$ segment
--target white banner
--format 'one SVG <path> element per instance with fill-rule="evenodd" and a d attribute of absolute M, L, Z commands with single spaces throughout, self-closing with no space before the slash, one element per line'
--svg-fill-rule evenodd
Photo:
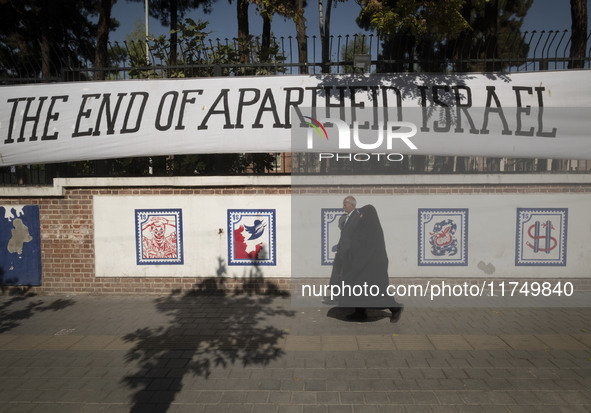
<path fill-rule="evenodd" d="M 472 110 L 480 109 L 480 124 L 469 125 L 460 132 L 458 127 L 448 128 L 436 119 L 424 119 L 419 122 L 416 138 L 417 153 L 437 155 L 473 155 L 591 159 L 591 142 L 586 130 L 591 112 L 591 71 L 564 71 L 510 74 L 404 75 L 339 76 L 335 75 L 209 78 L 97 82 L 0 87 L 0 166 L 125 157 L 202 153 L 291 152 L 292 113 L 300 108 L 326 108 L 352 111 L 365 108 L 450 108 L 466 120 Z M 436 133 L 436 140 L 425 138 L 431 133 Z M 509 116 L 502 111 L 514 108 Z M 491 127 L 496 122 L 500 128 Z"/>

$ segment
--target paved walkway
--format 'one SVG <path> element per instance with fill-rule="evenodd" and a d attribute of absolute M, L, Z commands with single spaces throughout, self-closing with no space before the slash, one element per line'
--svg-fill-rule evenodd
<path fill-rule="evenodd" d="M 0 412 L 217 412 L 323 412 L 327 413 L 394 412 L 418 413 L 471 412 L 569 412 L 591 412 L 591 308 L 407 308 L 398 324 L 390 324 L 387 312 L 372 311 L 368 322 L 356 323 L 344 320 L 345 310 L 326 307 L 292 308 L 289 298 L 242 294 L 210 296 L 203 291 L 159 297 L 69 296 L 0 296 Z"/>

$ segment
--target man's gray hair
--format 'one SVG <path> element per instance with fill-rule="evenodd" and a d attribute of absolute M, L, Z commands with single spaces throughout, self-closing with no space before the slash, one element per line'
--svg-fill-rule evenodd
<path fill-rule="evenodd" d="M 351 197 L 350 195 L 345 198 L 345 201 L 352 205 L 355 209 L 356 206 L 356 200 L 352 195 Z"/>

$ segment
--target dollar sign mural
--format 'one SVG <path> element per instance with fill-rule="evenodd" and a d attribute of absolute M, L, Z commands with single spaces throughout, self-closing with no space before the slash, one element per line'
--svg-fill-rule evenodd
<path fill-rule="evenodd" d="M 550 220 L 548 220 L 544 223 L 539 222 L 541 221 L 537 221 L 528 228 L 528 233 L 529 237 L 533 239 L 533 244 L 529 241 L 526 242 L 526 245 L 534 250 L 534 253 L 543 252 L 548 254 L 557 246 L 557 242 L 556 238 L 552 237 L 551 232 L 554 228 Z M 541 241 L 539 240 L 544 240 L 543 247 L 540 246 Z M 545 234 L 541 234 L 543 229 Z"/>

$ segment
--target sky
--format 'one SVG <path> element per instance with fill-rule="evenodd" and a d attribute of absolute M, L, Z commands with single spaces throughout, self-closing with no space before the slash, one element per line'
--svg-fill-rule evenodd
<path fill-rule="evenodd" d="M 522 27 L 524 31 L 559 30 L 570 29 L 571 24 L 569 0 L 534 0 Z M 231 4 L 226 0 L 218 0 L 213 5 L 211 13 L 205 14 L 202 9 L 193 10 L 185 16 L 196 20 L 205 20 L 210 22 L 208 29 L 211 38 L 232 38 L 237 36 L 236 9 L 235 3 Z M 145 22 L 144 3 L 130 2 L 126 0 L 118 0 L 113 9 L 113 15 L 120 23 L 120 27 L 110 37 L 111 41 L 123 41 L 126 35 L 134 30 L 137 21 Z M 361 31 L 354 21 L 361 7 L 354 1 L 350 0 L 343 3 L 338 3 L 332 14 L 331 25 L 331 32 L 335 35 L 352 35 Z M 295 27 L 294 22 L 275 15 L 272 22 L 272 31 L 277 37 L 284 36 L 295 36 Z M 305 11 L 308 35 L 318 35 L 319 31 L 317 2 L 310 0 Z M 249 6 L 250 17 L 249 21 L 251 35 L 261 35 L 262 19 L 256 13 L 255 6 Z M 158 20 L 150 18 L 149 23 L 150 33 L 157 35 L 168 33 L 168 28 L 162 26 Z M 587 0 L 591 27 L 591 0 Z"/>

